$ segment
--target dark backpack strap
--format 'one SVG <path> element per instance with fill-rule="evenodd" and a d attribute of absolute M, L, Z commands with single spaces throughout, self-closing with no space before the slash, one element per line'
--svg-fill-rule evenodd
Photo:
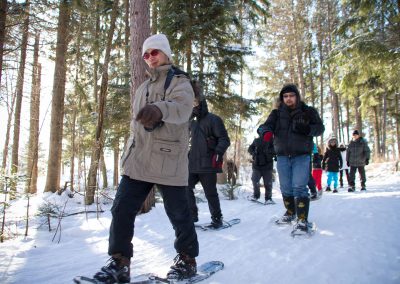
<path fill-rule="evenodd" d="M 170 85 L 170 84 L 172 80 L 175 75 L 183 75 L 189 78 L 189 74 L 185 72 L 177 67 L 172 65 L 170 69 L 168 71 L 165 82 L 164 87 L 164 95 L 163 100 L 165 100 L 165 97 L 166 91 Z"/>

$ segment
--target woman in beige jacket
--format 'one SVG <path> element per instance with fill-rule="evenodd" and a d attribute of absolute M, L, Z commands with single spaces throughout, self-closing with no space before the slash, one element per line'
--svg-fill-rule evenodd
<path fill-rule="evenodd" d="M 189 277 L 196 274 L 196 263 L 195 258 L 199 252 L 199 247 L 196 233 L 189 210 L 185 192 L 188 180 L 188 160 L 189 120 L 193 107 L 194 95 L 189 78 L 180 72 L 176 72 L 171 63 L 171 52 L 168 40 L 164 34 L 157 34 L 147 38 L 143 45 L 143 57 L 149 68 L 150 78 L 139 87 L 133 99 L 133 114 L 131 122 L 131 135 L 121 160 L 122 176 L 118 190 L 111 210 L 113 219 L 110 227 L 109 246 L 108 252 L 111 257 L 111 261 L 93 276 L 96 280 L 106 282 L 110 280 L 121 283 L 130 283 L 130 260 L 133 255 L 133 246 L 131 242 L 134 234 L 134 224 L 135 218 L 153 185 L 157 185 L 163 198 L 165 210 L 175 231 L 175 237 L 174 245 L 178 254 L 167 276 L 172 279 L 180 279 Z M 164 91 L 166 79 L 169 75 L 171 80 L 167 89 Z"/>

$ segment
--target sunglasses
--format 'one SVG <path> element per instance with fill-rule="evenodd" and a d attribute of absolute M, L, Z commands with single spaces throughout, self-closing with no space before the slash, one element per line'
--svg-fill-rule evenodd
<path fill-rule="evenodd" d="M 157 49 L 152 50 L 150 53 L 145 52 L 143 56 L 143 59 L 147 60 L 151 57 L 150 56 L 154 57 L 158 55 L 160 51 Z"/>

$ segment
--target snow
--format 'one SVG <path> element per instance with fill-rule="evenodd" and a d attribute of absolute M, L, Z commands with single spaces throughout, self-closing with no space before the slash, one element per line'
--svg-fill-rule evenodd
<path fill-rule="evenodd" d="M 400 209 L 400 172 L 395 172 L 393 163 L 370 164 L 367 168 L 367 192 L 349 193 L 343 188 L 337 194 L 324 193 L 322 199 L 312 202 L 309 219 L 317 223 L 317 233 L 312 238 L 290 236 L 291 227 L 276 226 L 273 220 L 283 214 L 284 210 L 278 186 L 274 185 L 273 198 L 278 204 L 265 206 L 250 202 L 246 198 L 252 191 L 248 172 L 243 172 L 242 186 L 235 190 L 236 200 L 227 200 L 221 191 L 221 205 L 225 219 L 240 218 L 242 223 L 221 231 L 198 231 L 200 254 L 197 260 L 198 264 L 211 260 L 222 260 L 226 268 L 201 283 L 253 283 L 396 283 L 400 283 L 400 247 L 399 236 L 400 230 L 398 213 Z M 111 220 L 110 209 L 112 202 L 103 197 L 99 206 L 105 213 L 78 214 L 62 218 L 60 229 L 56 232 L 58 218 L 51 218 L 51 232 L 41 216 L 31 218 L 28 236 L 23 238 L 25 221 L 23 217 L 26 211 L 26 198 L 15 201 L 6 211 L 7 220 L 17 220 L 9 225 L 8 230 L 19 235 L 0 243 L 0 283 L 71 283 L 74 276 L 81 275 L 92 276 L 107 260 L 108 231 Z M 176 253 L 173 248 L 174 233 L 160 202 L 149 213 L 137 216 L 133 241 L 135 253 L 131 266 L 132 275 L 153 272 L 163 275 L 167 272 Z M 79 193 L 70 199 L 65 193 L 60 196 L 56 194 L 41 194 L 31 198 L 31 215 L 46 201 L 58 205 L 61 211 L 65 207 L 65 214 L 84 211 L 83 198 Z M 198 204 L 200 211 L 200 223 L 209 221 L 210 217 L 206 201 Z M 96 211 L 96 205 L 85 208 Z M 199 193 L 200 199 L 205 196 Z"/>

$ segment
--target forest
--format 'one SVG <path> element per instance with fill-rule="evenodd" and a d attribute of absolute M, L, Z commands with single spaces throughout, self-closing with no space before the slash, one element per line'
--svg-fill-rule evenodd
<path fill-rule="evenodd" d="M 129 135 L 130 107 L 137 88 L 146 78 L 144 63 L 140 52 L 144 39 L 153 34 L 162 33 L 168 36 L 173 54 L 173 62 L 202 83 L 211 111 L 222 117 L 229 133 L 231 144 L 226 159 L 232 159 L 239 168 L 249 163 L 247 148 L 259 124 L 263 122 L 274 107 L 282 85 L 289 82 L 297 84 L 305 102 L 315 107 L 324 121 L 326 132 L 315 141 L 323 148 L 328 138 L 334 136 L 347 145 L 354 129 L 358 129 L 369 142 L 374 162 L 398 160 L 400 155 L 400 13 L 400 1 L 388 0 L 188 0 L 36 0 L 14 1 L 0 0 L 0 112 L 1 118 L 0 141 L 1 147 L 0 188 L 13 199 L 40 191 L 55 192 L 68 188 L 71 192 L 84 192 L 86 205 L 94 203 L 95 192 L 101 188 L 116 188 L 119 180 L 119 159 Z M 37 181 L 41 177 L 45 178 L 45 186 L 40 188 Z"/>

